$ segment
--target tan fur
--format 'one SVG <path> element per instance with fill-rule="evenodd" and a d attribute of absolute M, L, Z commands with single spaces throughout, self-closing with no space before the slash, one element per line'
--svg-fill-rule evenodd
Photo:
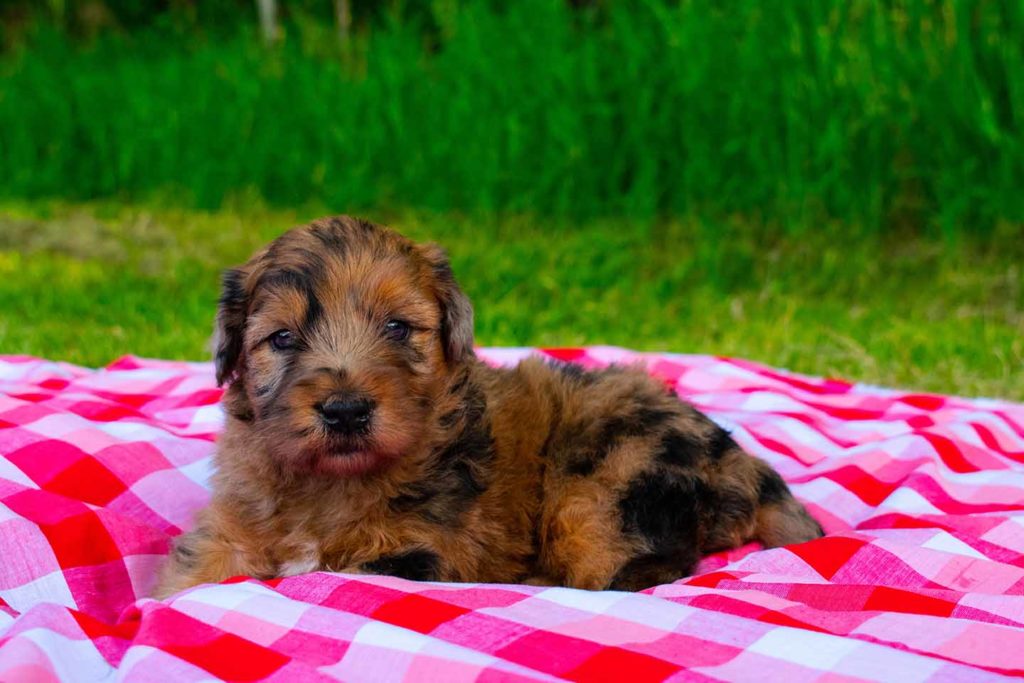
<path fill-rule="evenodd" d="M 290 231 L 226 276 L 216 332 L 218 381 L 229 384 L 223 400 L 228 422 L 216 450 L 212 502 L 198 517 L 195 529 L 180 538 L 162 576 L 157 596 L 236 575 L 267 578 L 314 570 L 394 573 L 408 578 L 482 582 L 524 582 L 595 589 L 635 589 L 685 576 L 701 555 L 756 539 L 770 546 L 805 541 L 822 532 L 768 465 L 742 452 L 721 429 L 638 368 L 613 368 L 593 374 L 531 358 L 512 369 L 491 369 L 472 353 L 472 311 L 438 246 L 418 246 L 390 230 L 341 216 Z M 368 432 L 340 437 L 323 424 L 317 407 L 337 397 L 366 396 L 374 407 Z M 268 340 L 279 330 L 290 330 L 302 347 L 281 352 Z M 383 331 L 389 319 L 411 323 L 409 339 L 397 342 Z"/>

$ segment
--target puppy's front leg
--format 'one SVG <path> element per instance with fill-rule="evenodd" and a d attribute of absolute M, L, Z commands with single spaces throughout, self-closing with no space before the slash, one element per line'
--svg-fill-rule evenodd
<path fill-rule="evenodd" d="M 233 576 L 243 575 L 269 578 L 273 573 L 269 561 L 263 555 L 247 552 L 236 543 L 232 543 L 206 526 L 201 525 L 194 530 L 175 539 L 173 549 L 163 569 L 153 597 L 162 599 L 190 587 L 204 583 L 216 583 Z"/>

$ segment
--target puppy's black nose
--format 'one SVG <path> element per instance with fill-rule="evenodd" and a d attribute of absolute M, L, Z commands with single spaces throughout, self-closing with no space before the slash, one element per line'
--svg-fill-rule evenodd
<path fill-rule="evenodd" d="M 332 430 L 345 434 L 355 434 L 368 428 L 374 405 L 368 400 L 361 398 L 346 398 L 332 400 L 318 406 L 322 421 Z"/>

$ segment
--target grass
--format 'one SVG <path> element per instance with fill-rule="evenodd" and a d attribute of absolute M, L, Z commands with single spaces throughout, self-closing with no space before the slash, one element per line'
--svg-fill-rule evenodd
<path fill-rule="evenodd" d="M 56 197 L 145 201 L 168 195 L 192 207 L 216 208 L 237 194 L 254 192 L 273 206 L 295 206 L 314 200 L 333 207 L 416 206 L 432 211 L 528 213 L 587 222 L 607 216 L 745 216 L 792 233 L 811 232 L 836 220 L 855 233 L 909 228 L 928 234 L 1020 230 L 1024 214 L 1024 27 L 1024 3 L 942 0 L 853 0 L 849 2 L 720 0 L 608 2 L 601 11 L 573 11 L 565 0 L 518 0 L 514 3 L 434 2 L 430 29 L 396 13 L 366 29 L 343 56 L 329 24 L 300 19 L 288 25 L 284 42 L 272 51 L 262 47 L 254 31 L 176 30 L 158 22 L 135 33 L 107 32 L 80 42 L 42 24 L 16 37 L 0 59 L 0 193 L 8 199 Z"/>
<path fill-rule="evenodd" d="M 737 355 L 801 371 L 931 391 L 1024 399 L 1020 373 L 1024 363 L 1024 243 L 1011 231 L 951 247 L 949 241 L 886 235 L 857 240 L 835 240 L 830 229 L 796 238 L 774 229 L 727 221 L 598 221 L 576 224 L 419 211 L 368 216 L 398 226 L 413 238 L 438 240 L 449 249 L 457 275 L 477 306 L 477 342 L 483 345 L 568 345 L 606 343 L 645 349 Z M 214 314 L 219 270 L 247 259 L 249 253 L 287 227 L 324 212 L 315 206 L 299 211 L 280 211 L 252 202 L 214 213 L 109 203 L 10 202 L 0 207 L 0 352 L 28 353 L 95 366 L 126 354 L 203 360 Z"/>

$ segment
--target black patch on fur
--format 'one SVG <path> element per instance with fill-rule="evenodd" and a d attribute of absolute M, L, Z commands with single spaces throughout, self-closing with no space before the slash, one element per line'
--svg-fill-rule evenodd
<path fill-rule="evenodd" d="M 622 438 L 640 436 L 651 433 L 674 415 L 674 411 L 652 406 L 641 406 L 638 410 L 630 414 L 614 416 L 604 423 L 600 431 L 598 442 L 609 444 Z M 602 460 L 607 454 L 607 448 L 602 456 Z"/>
<path fill-rule="evenodd" d="M 400 553 L 385 555 L 371 562 L 365 563 L 361 566 L 363 570 L 377 574 L 383 574 L 418 581 L 437 581 L 440 577 L 439 556 L 431 551 L 423 549 L 417 549 Z"/>
<path fill-rule="evenodd" d="M 705 520 L 702 553 L 718 552 L 732 547 L 735 542 L 735 531 L 748 528 L 755 514 L 755 502 L 745 491 L 729 488 L 705 488 L 700 492 L 701 508 L 705 514 Z"/>
<path fill-rule="evenodd" d="M 365 234 L 369 234 L 377 231 L 377 226 L 371 222 L 367 220 L 360 218 L 355 218 L 354 221 L 355 225 Z"/>
<path fill-rule="evenodd" d="M 456 408 L 446 413 L 439 418 L 439 423 L 442 428 L 447 430 L 453 427 L 463 414 L 461 408 Z"/>
<path fill-rule="evenodd" d="M 404 492 L 390 500 L 390 507 L 397 512 L 409 512 L 420 508 L 438 496 L 440 492 L 438 488 L 429 485 L 425 483 L 418 483 L 409 486 L 403 489 Z M 430 517 L 434 521 L 440 521 L 432 517 Z"/>
<path fill-rule="evenodd" d="M 236 302 L 245 298 L 245 292 L 243 283 L 244 273 L 237 269 L 227 269 L 222 276 L 222 293 L 219 301 L 222 305 Z"/>
<path fill-rule="evenodd" d="M 632 481 L 624 496 L 620 500 L 623 531 L 629 535 L 639 535 L 646 540 L 654 554 L 672 557 L 683 546 L 696 544 L 699 508 L 696 478 L 692 476 L 659 472 L 645 472 Z"/>
<path fill-rule="evenodd" d="M 451 365 L 459 363 L 464 357 L 473 356 L 473 309 L 468 299 L 458 286 L 445 253 L 437 247 L 435 255 L 427 260 L 434 275 L 436 297 L 441 310 L 441 321 L 440 332 L 446 360 Z"/>
<path fill-rule="evenodd" d="M 300 269 L 280 269 L 269 271 L 261 277 L 257 284 L 257 288 L 291 288 L 304 295 L 306 302 L 306 310 L 302 326 L 303 330 L 308 332 L 312 330 L 323 316 L 323 309 L 316 295 L 315 288 L 315 283 L 323 274 L 323 263 L 319 256 L 304 249 L 304 257 L 308 262 Z"/>
<path fill-rule="evenodd" d="M 790 493 L 788 488 L 781 476 L 775 470 L 766 470 L 761 473 L 760 479 L 758 485 L 758 503 L 761 505 L 768 505 L 780 502 L 790 497 Z"/>
<path fill-rule="evenodd" d="M 450 423 L 450 427 L 459 429 L 456 435 L 435 453 L 432 462 L 422 480 L 408 487 L 398 496 L 391 500 L 391 508 L 400 512 L 417 512 L 432 521 L 443 524 L 456 524 L 461 515 L 488 487 L 495 454 L 493 439 L 486 416 L 486 398 L 478 386 L 468 385 L 464 398 L 456 410 L 442 417 Z"/>
<path fill-rule="evenodd" d="M 732 519 L 737 525 L 753 517 L 755 510 L 754 502 L 744 494 L 737 491 L 728 490 L 715 492 L 715 512 L 720 519 Z"/>
<path fill-rule="evenodd" d="M 244 314 L 244 304 L 246 300 L 246 294 L 243 282 L 244 275 L 240 270 L 230 269 L 224 272 L 222 278 L 222 292 L 220 297 L 218 303 L 223 313 L 233 314 L 238 313 Z"/>
<path fill-rule="evenodd" d="M 453 272 L 447 257 L 447 253 L 442 251 L 443 256 L 442 260 L 431 263 L 431 268 L 435 277 L 442 286 L 451 286 L 455 285 L 455 280 Z"/>
<path fill-rule="evenodd" d="M 659 554 L 649 554 L 636 557 L 625 564 L 614 576 L 609 587 L 612 590 L 636 591 L 659 585 L 670 583 L 691 573 L 699 560 L 699 555 L 696 546 L 681 546 L 673 557 Z"/>
<path fill-rule="evenodd" d="M 570 459 L 566 465 L 565 470 L 568 474 L 581 477 L 592 475 L 598 464 L 593 458 L 585 457 Z"/>
<path fill-rule="evenodd" d="M 486 490 L 487 484 L 483 480 L 482 466 L 491 464 L 495 456 L 493 440 L 486 418 L 486 400 L 480 387 L 471 386 L 467 391 L 463 404 L 463 430 L 442 450 L 437 459 L 439 464 L 456 473 L 461 483 L 462 492 L 473 497 Z"/>
<path fill-rule="evenodd" d="M 313 330 L 323 315 L 323 308 L 315 294 L 313 288 L 311 287 L 305 290 L 307 305 L 306 313 L 304 318 L 302 327 L 307 333 Z"/>
<path fill-rule="evenodd" d="M 325 269 L 325 263 L 323 259 L 323 252 L 318 250 L 313 250 L 303 247 L 292 247 L 291 251 L 293 255 L 301 255 L 301 261 L 298 266 L 298 270 L 311 280 L 316 280 L 323 277 Z"/>
<path fill-rule="evenodd" d="M 739 448 L 728 432 L 720 427 L 716 426 L 713 431 L 709 439 L 708 446 L 708 456 L 713 460 L 719 460 L 723 455 L 731 450 Z"/>
<path fill-rule="evenodd" d="M 663 437 L 656 455 L 657 459 L 668 464 L 686 468 L 693 467 L 700 459 L 703 453 L 702 443 L 692 435 L 676 430 L 671 430 Z"/>
<path fill-rule="evenodd" d="M 264 273 L 257 282 L 256 289 L 264 289 L 290 288 L 300 292 L 304 292 L 312 286 L 310 274 L 305 269 L 301 270 L 287 269 L 275 269 Z"/>
<path fill-rule="evenodd" d="M 469 372 L 464 371 L 459 378 L 449 389 L 449 394 L 454 396 L 462 393 L 466 386 L 469 380 Z"/>
<path fill-rule="evenodd" d="M 348 246 L 345 236 L 344 227 L 343 223 L 337 219 L 332 219 L 328 226 L 318 225 L 314 226 L 310 232 L 315 237 L 323 244 L 326 249 L 339 255 L 345 254 Z"/>
<path fill-rule="evenodd" d="M 246 312 L 247 297 L 244 285 L 244 272 L 237 269 L 229 269 L 224 272 L 222 278 L 222 292 L 218 302 L 217 322 L 219 327 L 218 347 L 215 354 L 216 379 L 219 386 L 232 377 L 242 351 Z"/>
<path fill-rule="evenodd" d="M 564 468 L 567 473 L 579 476 L 590 476 L 607 457 L 611 451 L 620 444 L 621 440 L 653 433 L 667 420 L 677 413 L 671 410 L 643 404 L 635 411 L 610 417 L 598 430 L 589 444 L 578 446 L 570 443 L 567 450 L 571 455 Z"/>
<path fill-rule="evenodd" d="M 633 481 L 619 502 L 623 532 L 629 536 L 640 537 L 646 545 L 646 552 L 627 562 L 611 581 L 611 588 L 621 590 L 636 590 L 671 581 L 690 573 L 699 558 L 701 502 L 706 492 L 706 485 L 698 477 L 663 471 L 650 471 L 642 474 Z"/>
<path fill-rule="evenodd" d="M 575 384 L 585 386 L 593 384 L 598 377 L 598 373 L 589 371 L 582 366 L 576 363 L 551 360 L 548 363 L 551 368 L 557 371 L 564 377 Z"/>

